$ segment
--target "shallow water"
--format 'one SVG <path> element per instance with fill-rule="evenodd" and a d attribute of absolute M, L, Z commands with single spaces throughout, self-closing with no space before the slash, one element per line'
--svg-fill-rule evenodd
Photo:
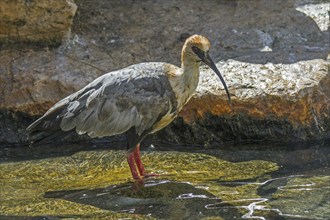
<path fill-rule="evenodd" d="M 1 188 L 0 208 L 1 218 L 42 217 L 46 219 L 69 217 L 90 218 L 155 219 L 327 219 L 330 215 L 330 178 L 329 159 L 330 147 L 324 142 L 323 144 L 298 144 L 289 146 L 275 145 L 270 146 L 254 145 L 237 146 L 229 148 L 207 149 L 200 147 L 167 146 L 163 144 L 149 147 L 142 151 L 142 158 L 148 171 L 162 174 L 158 177 L 146 179 L 144 183 L 132 182 L 123 150 L 109 150 L 102 147 L 53 146 L 36 149 L 21 147 L 1 148 L 0 180 Z"/>

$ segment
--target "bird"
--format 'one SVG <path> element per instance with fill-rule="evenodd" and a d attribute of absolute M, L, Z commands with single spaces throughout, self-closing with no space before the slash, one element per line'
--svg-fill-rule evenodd
<path fill-rule="evenodd" d="M 187 38 L 183 46 L 181 54 L 181 67 L 163 62 L 146 62 L 132 65 L 122 69 L 110 72 L 100 76 L 83 88 L 59 101 L 54 105 L 41 117 L 27 127 L 30 145 L 35 146 L 53 142 L 66 136 L 73 131 L 77 132 L 79 135 L 86 134 L 92 138 L 97 138 L 125 134 L 127 138 L 127 152 L 126 157 L 133 179 L 140 180 L 155 175 L 146 173 L 140 156 L 140 143 L 147 135 L 157 132 L 171 123 L 178 115 L 180 111 L 193 95 L 199 82 L 200 64 L 204 63 L 212 69 L 221 80 L 230 103 L 230 95 L 226 84 L 221 74 L 209 54 L 210 42 L 206 37 L 196 34 Z"/>

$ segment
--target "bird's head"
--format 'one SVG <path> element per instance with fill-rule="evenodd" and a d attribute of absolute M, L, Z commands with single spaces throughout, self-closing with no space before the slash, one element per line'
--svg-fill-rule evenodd
<path fill-rule="evenodd" d="M 209 55 L 210 43 L 208 39 L 200 35 L 191 35 L 185 42 L 182 52 L 182 63 L 188 62 L 191 63 L 198 63 L 202 61 L 204 63 L 210 67 L 217 75 L 220 79 L 226 91 L 228 98 L 229 102 L 230 100 L 230 95 L 226 84 L 220 72 L 213 61 Z"/>
<path fill-rule="evenodd" d="M 202 55 L 201 52 L 208 52 L 210 48 L 210 43 L 208 39 L 200 35 L 193 35 L 188 38 L 187 38 L 183 47 L 182 54 L 182 61 L 194 62 L 198 62 L 202 60 L 201 59 L 198 55 L 198 52 L 201 56 Z"/>

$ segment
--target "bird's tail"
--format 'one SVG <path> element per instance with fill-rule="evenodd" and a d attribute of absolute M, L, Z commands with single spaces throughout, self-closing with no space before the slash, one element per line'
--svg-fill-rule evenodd
<path fill-rule="evenodd" d="M 55 141 L 60 140 L 73 132 L 71 131 L 64 131 L 60 128 L 61 116 L 63 113 L 64 108 L 66 108 L 65 104 L 64 106 L 59 106 L 59 107 L 46 113 L 40 118 L 27 127 L 26 131 L 27 130 L 30 143 L 30 146 L 37 146 L 51 143 Z"/>

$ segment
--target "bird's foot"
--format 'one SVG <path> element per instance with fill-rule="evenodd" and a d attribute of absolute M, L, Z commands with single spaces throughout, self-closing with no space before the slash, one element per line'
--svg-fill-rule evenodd
<path fill-rule="evenodd" d="M 140 151 L 140 144 L 138 144 L 132 152 L 127 155 L 127 159 L 132 175 L 132 176 L 135 181 L 143 181 L 144 178 L 148 178 L 153 177 L 160 176 L 160 174 L 152 173 L 145 173 L 144 165 L 143 164 L 141 160 Z"/>

